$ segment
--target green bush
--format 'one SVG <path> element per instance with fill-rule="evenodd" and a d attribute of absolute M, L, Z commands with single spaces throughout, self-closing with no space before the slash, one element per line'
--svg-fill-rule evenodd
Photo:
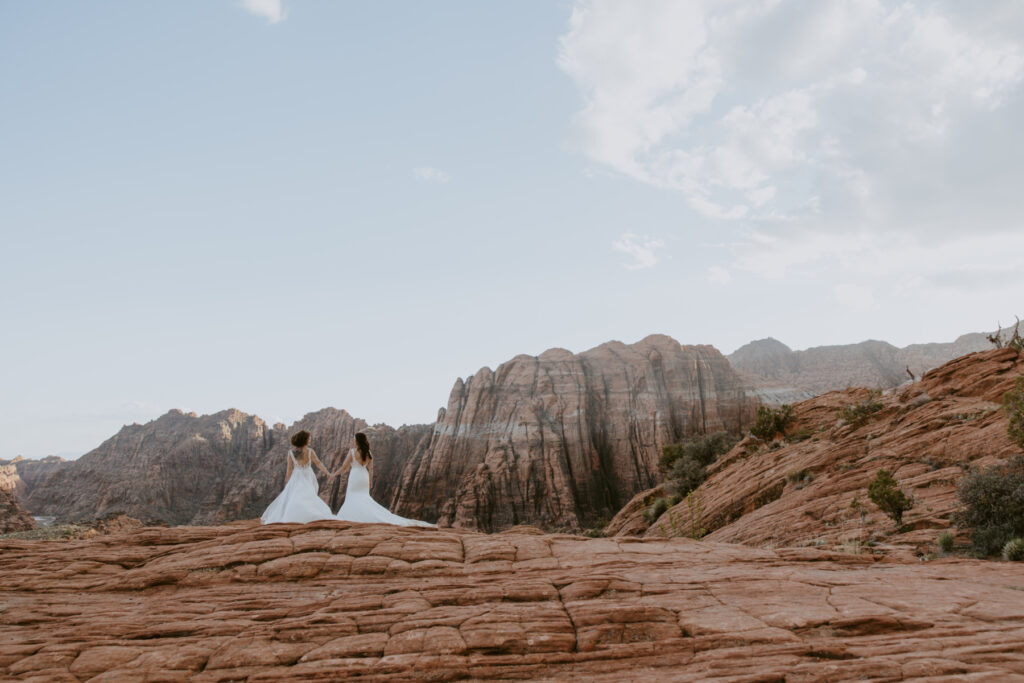
<path fill-rule="evenodd" d="M 864 425 L 872 415 L 882 409 L 882 404 L 877 400 L 881 397 L 881 392 L 877 390 L 871 390 L 866 398 L 856 403 L 845 406 L 841 409 L 839 415 L 844 421 L 857 427 Z"/>
<path fill-rule="evenodd" d="M 955 538 L 951 532 L 944 532 L 938 536 L 938 547 L 945 553 L 949 553 L 953 551 Z"/>
<path fill-rule="evenodd" d="M 1024 377 L 1018 377 L 1015 382 L 1014 389 L 1003 395 L 1003 409 L 1008 421 L 1008 434 L 1013 442 L 1024 450 Z"/>
<path fill-rule="evenodd" d="M 667 498 L 662 497 L 655 500 L 651 506 L 645 511 L 644 516 L 649 523 L 653 523 L 663 514 L 668 510 L 670 506 Z"/>
<path fill-rule="evenodd" d="M 750 430 L 752 435 L 763 441 L 770 441 L 778 434 L 786 435 L 786 431 L 794 419 L 792 405 L 784 404 L 777 408 L 773 408 L 766 406 L 759 406 L 754 426 Z"/>
<path fill-rule="evenodd" d="M 903 513 L 913 507 L 913 500 L 900 489 L 897 482 L 889 471 L 885 469 L 880 469 L 875 478 L 868 486 L 868 498 L 895 522 L 897 527 L 901 526 Z"/>
<path fill-rule="evenodd" d="M 1005 465 L 992 467 L 982 471 L 973 470 L 963 478 L 958 486 L 958 495 L 963 507 L 953 518 L 959 527 L 969 529 L 970 538 L 976 552 L 985 556 L 997 555 L 1006 543 L 1015 538 L 1024 536 L 1024 455 L 1015 455 Z"/>
<path fill-rule="evenodd" d="M 1009 561 L 1024 561 L 1024 538 L 1018 537 L 1007 542 L 1002 549 L 1003 558 Z"/>
<path fill-rule="evenodd" d="M 702 484 L 706 477 L 706 467 L 713 463 L 719 456 L 729 451 L 736 442 L 737 438 L 723 431 L 708 435 L 696 436 L 685 440 L 681 443 L 663 447 L 659 467 L 665 479 L 666 488 L 677 501 Z"/>

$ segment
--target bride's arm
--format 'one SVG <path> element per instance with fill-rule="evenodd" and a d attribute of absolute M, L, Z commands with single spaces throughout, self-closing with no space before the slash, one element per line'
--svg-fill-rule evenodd
<path fill-rule="evenodd" d="M 319 459 L 314 450 L 310 448 L 310 458 L 312 463 L 319 468 L 319 469 L 325 476 L 330 477 L 330 473 L 322 463 Z"/>
<path fill-rule="evenodd" d="M 292 473 L 293 467 L 292 458 L 290 455 L 286 455 L 287 462 L 286 481 L 287 482 L 289 481 Z"/>
<path fill-rule="evenodd" d="M 343 472 L 351 466 L 352 455 L 352 451 L 350 450 L 344 459 L 341 465 L 335 474 L 340 476 Z"/>
<path fill-rule="evenodd" d="M 369 487 L 372 491 L 373 477 L 373 463 L 371 459 L 367 464 L 368 477 L 369 481 Z"/>

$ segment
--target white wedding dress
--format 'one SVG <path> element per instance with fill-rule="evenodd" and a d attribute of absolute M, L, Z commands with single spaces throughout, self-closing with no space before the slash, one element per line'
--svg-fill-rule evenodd
<path fill-rule="evenodd" d="M 339 520 L 343 521 L 367 523 L 385 523 L 394 525 L 407 526 L 435 527 L 436 525 L 422 521 L 404 518 L 393 513 L 376 502 L 370 495 L 370 483 L 368 470 L 356 460 L 354 454 L 350 452 L 351 465 L 346 492 L 345 501 L 335 516 Z"/>
<path fill-rule="evenodd" d="M 293 451 L 289 451 L 292 467 L 291 475 L 280 494 L 272 501 L 261 517 L 262 524 L 281 523 L 305 523 L 313 521 L 334 519 L 330 508 L 318 495 L 318 482 L 310 461 L 301 467 L 297 462 Z"/>

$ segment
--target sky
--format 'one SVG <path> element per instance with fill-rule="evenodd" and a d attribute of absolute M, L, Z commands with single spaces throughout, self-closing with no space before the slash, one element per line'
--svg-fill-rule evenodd
<path fill-rule="evenodd" d="M 376 423 L 432 423 L 457 377 L 556 346 L 579 352 L 613 339 L 631 344 L 654 332 L 728 352 L 769 335 L 796 349 L 881 338 L 897 345 L 951 340 L 1024 313 L 1024 4 L 1014 1 L 749 0 L 677 1 L 560 0 L 472 1 L 185 0 L 157 3 L 0 0 L 0 458 L 81 455 L 129 423 L 149 421 L 173 408 L 207 414 L 231 407 L 287 424 L 329 405 Z"/>

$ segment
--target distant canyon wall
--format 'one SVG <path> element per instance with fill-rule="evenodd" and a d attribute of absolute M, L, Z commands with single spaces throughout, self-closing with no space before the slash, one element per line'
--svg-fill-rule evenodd
<path fill-rule="evenodd" d="M 550 528 L 578 529 L 612 515 L 637 492 L 653 486 L 658 480 L 657 464 L 661 448 L 690 435 L 723 430 L 738 432 L 752 420 L 758 406 L 724 356 L 711 346 L 683 346 L 667 336 L 654 335 L 630 346 L 614 341 L 577 355 L 560 348 L 535 356 L 520 355 L 492 371 L 487 367 L 453 387 L 447 408 L 440 413 L 429 443 L 410 460 L 392 503 L 399 514 L 488 531 L 520 524 L 534 524 Z"/>

